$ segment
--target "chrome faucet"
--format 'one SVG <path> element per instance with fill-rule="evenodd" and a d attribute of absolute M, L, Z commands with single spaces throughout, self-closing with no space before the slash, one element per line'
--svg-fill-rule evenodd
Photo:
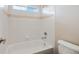
<path fill-rule="evenodd" d="M 42 37 L 42 41 L 43 40 L 47 39 L 47 37 Z"/>
<path fill-rule="evenodd" d="M 46 46 L 47 45 L 46 40 L 47 42 L 47 37 L 48 33 L 46 32 L 44 32 L 42 37 L 41 38 L 43 42 L 43 45 Z"/>
<path fill-rule="evenodd" d="M 47 39 L 47 32 L 44 32 L 44 36 L 40 38 L 43 40 Z"/>
<path fill-rule="evenodd" d="M 7 39 L 0 38 L 0 45 L 1 43 L 5 44 L 6 40 Z"/>

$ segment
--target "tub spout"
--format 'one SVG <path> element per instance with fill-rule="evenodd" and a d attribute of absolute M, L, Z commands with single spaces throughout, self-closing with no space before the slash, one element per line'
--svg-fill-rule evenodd
<path fill-rule="evenodd" d="M 7 39 L 0 38 L 0 45 L 1 43 L 5 44 L 6 40 Z"/>

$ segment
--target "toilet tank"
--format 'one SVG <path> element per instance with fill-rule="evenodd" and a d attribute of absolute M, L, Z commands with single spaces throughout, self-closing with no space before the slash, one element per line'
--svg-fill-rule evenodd
<path fill-rule="evenodd" d="M 79 46 L 71 43 L 63 40 L 59 40 L 58 43 L 58 48 L 59 54 L 79 54 Z"/>

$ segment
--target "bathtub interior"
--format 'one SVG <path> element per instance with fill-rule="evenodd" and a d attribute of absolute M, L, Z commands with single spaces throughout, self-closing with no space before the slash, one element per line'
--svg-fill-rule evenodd
<path fill-rule="evenodd" d="M 43 54 L 44 53 L 45 54 L 50 52 L 53 53 L 53 48 L 54 48 L 53 44 L 50 44 L 49 41 L 44 41 L 40 39 L 36 40 L 30 40 L 32 41 L 28 40 L 27 42 L 27 40 L 22 42 L 18 42 L 11 44 L 6 44 L 8 43 L 4 44 L 0 44 L 0 54 Z"/>
<path fill-rule="evenodd" d="M 42 51 L 53 48 L 53 46 L 51 45 L 44 45 L 44 42 L 41 40 L 36 40 L 38 41 L 35 40 L 33 41 L 28 41 L 16 43 L 17 44 L 8 45 L 7 50 L 8 50 L 7 53 L 10 54 L 22 54 L 20 53 L 25 54 L 32 54 L 37 53 L 41 51 Z"/>
<path fill-rule="evenodd" d="M 6 53 L 6 46 L 2 44 L 0 44 L 0 54 L 2 54 Z"/>

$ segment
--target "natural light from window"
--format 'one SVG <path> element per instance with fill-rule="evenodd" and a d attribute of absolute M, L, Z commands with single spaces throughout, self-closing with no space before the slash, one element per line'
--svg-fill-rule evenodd
<path fill-rule="evenodd" d="M 20 6 L 15 6 L 17 5 L 11 7 L 15 10 L 22 11 L 23 11 L 27 13 L 33 14 L 32 13 L 34 14 L 35 13 L 40 13 L 40 8 L 36 7 L 32 5 Z M 50 15 L 54 14 L 54 11 L 53 13 L 52 8 L 45 7 L 47 8 L 42 8 L 42 14 Z"/>
<path fill-rule="evenodd" d="M 13 6 L 14 11 L 15 10 L 24 11 L 30 13 L 35 13 L 39 12 L 39 9 L 37 8 L 32 7 L 34 6 Z"/>
<path fill-rule="evenodd" d="M 12 6 L 13 9 L 16 10 L 26 11 L 26 8 L 21 6 Z"/>

